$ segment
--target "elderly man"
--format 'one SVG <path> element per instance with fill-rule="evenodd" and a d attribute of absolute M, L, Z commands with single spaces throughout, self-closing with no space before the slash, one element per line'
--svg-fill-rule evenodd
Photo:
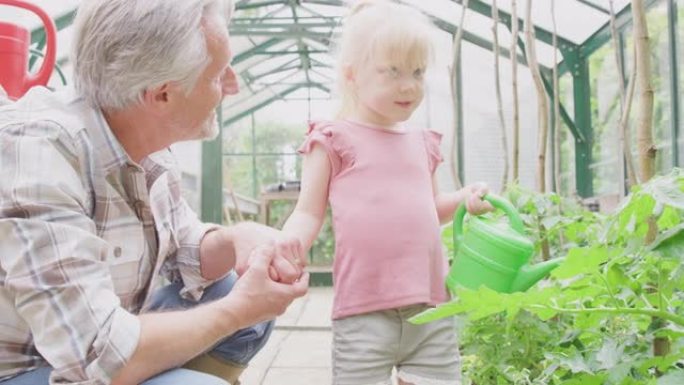
<path fill-rule="evenodd" d="M 179 177 L 167 148 L 174 142 L 214 137 L 218 129 L 214 112 L 224 96 L 239 92 L 232 66 L 226 25 L 233 7 L 228 0 L 88 0 L 81 3 L 75 22 L 74 61 L 75 91 L 52 93 L 42 88 L 34 89 L 18 101 L 0 108 L 0 337 L 0 385 L 95 384 L 224 384 L 232 381 L 268 338 L 274 317 L 282 313 L 293 299 L 306 293 L 309 277 L 303 273 L 301 245 L 272 229 L 252 223 L 226 227 L 200 223 L 181 196 Z"/>

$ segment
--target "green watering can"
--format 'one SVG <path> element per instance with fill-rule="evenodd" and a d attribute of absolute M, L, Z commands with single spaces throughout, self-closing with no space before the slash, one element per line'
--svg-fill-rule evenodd
<path fill-rule="evenodd" d="M 489 193 L 483 198 L 507 215 L 509 224 L 480 217 L 470 217 L 468 221 L 468 230 L 464 235 L 463 226 L 466 212 L 465 205 L 461 205 L 454 215 L 453 226 L 454 247 L 457 251 L 446 280 L 447 287 L 453 292 L 458 285 L 475 290 L 484 285 L 498 292 L 507 293 L 527 290 L 560 264 L 561 259 L 556 259 L 533 265 L 527 264 L 534 251 L 534 245 L 525 235 L 524 225 L 516 209 L 507 200 Z"/>
<path fill-rule="evenodd" d="M 468 217 L 467 230 L 464 234 L 465 204 L 461 205 L 455 213 L 453 223 L 453 231 L 455 255 L 449 272 L 446 279 L 446 285 L 453 294 L 458 286 L 476 290 L 483 285 L 497 292 L 506 293 L 525 291 L 547 275 L 562 262 L 562 257 L 533 265 L 528 264 L 534 250 L 534 245 L 525 235 L 524 225 L 516 209 L 507 200 L 489 193 L 483 199 L 491 203 L 495 208 L 503 211 L 508 216 L 508 223 L 475 216 Z M 414 316 L 410 321 L 414 323 L 423 323 L 446 317 L 454 314 L 447 303 Z"/>

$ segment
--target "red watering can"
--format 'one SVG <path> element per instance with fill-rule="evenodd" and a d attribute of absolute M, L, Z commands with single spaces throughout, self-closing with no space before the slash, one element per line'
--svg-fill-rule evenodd
<path fill-rule="evenodd" d="M 18 99 L 30 88 L 37 85 L 46 85 L 52 73 L 55 64 L 56 54 L 56 28 L 51 18 L 40 8 L 32 4 L 18 0 L 0 0 L 0 5 L 7 5 L 25 9 L 37 14 L 41 19 L 45 27 L 47 41 L 47 50 L 41 67 L 35 75 L 28 74 L 28 60 L 30 40 L 30 32 L 24 28 L 7 22 L 0 22 L 0 84 L 5 90 L 10 98 L 14 100 Z"/>

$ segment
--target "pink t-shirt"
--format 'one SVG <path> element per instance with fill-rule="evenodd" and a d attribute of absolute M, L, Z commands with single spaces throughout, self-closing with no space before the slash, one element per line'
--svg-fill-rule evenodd
<path fill-rule="evenodd" d="M 333 268 L 333 278 L 335 293 L 332 318 L 336 319 L 358 314 L 422 303 L 434 305 L 445 301 L 447 297 L 444 280 L 448 266 L 442 252 L 439 222 L 433 195 L 432 174 L 442 158 L 439 148 L 441 135 L 433 131 L 421 130 L 392 131 L 345 120 L 333 122 L 312 122 L 306 141 L 299 149 L 300 153 L 309 153 L 314 145 L 321 145 L 327 151 L 332 166 L 329 193 L 336 244 Z"/>

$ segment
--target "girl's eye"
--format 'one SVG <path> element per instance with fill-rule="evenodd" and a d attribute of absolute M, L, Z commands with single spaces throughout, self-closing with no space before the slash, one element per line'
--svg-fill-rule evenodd
<path fill-rule="evenodd" d="M 424 75 L 425 72 L 423 68 L 418 68 L 420 69 L 416 69 L 413 74 L 414 78 L 418 79 L 422 79 Z"/>
<path fill-rule="evenodd" d="M 400 72 L 398 68 L 394 66 L 389 66 L 385 67 L 381 67 L 379 70 L 380 73 L 390 78 L 394 79 L 400 77 Z"/>

